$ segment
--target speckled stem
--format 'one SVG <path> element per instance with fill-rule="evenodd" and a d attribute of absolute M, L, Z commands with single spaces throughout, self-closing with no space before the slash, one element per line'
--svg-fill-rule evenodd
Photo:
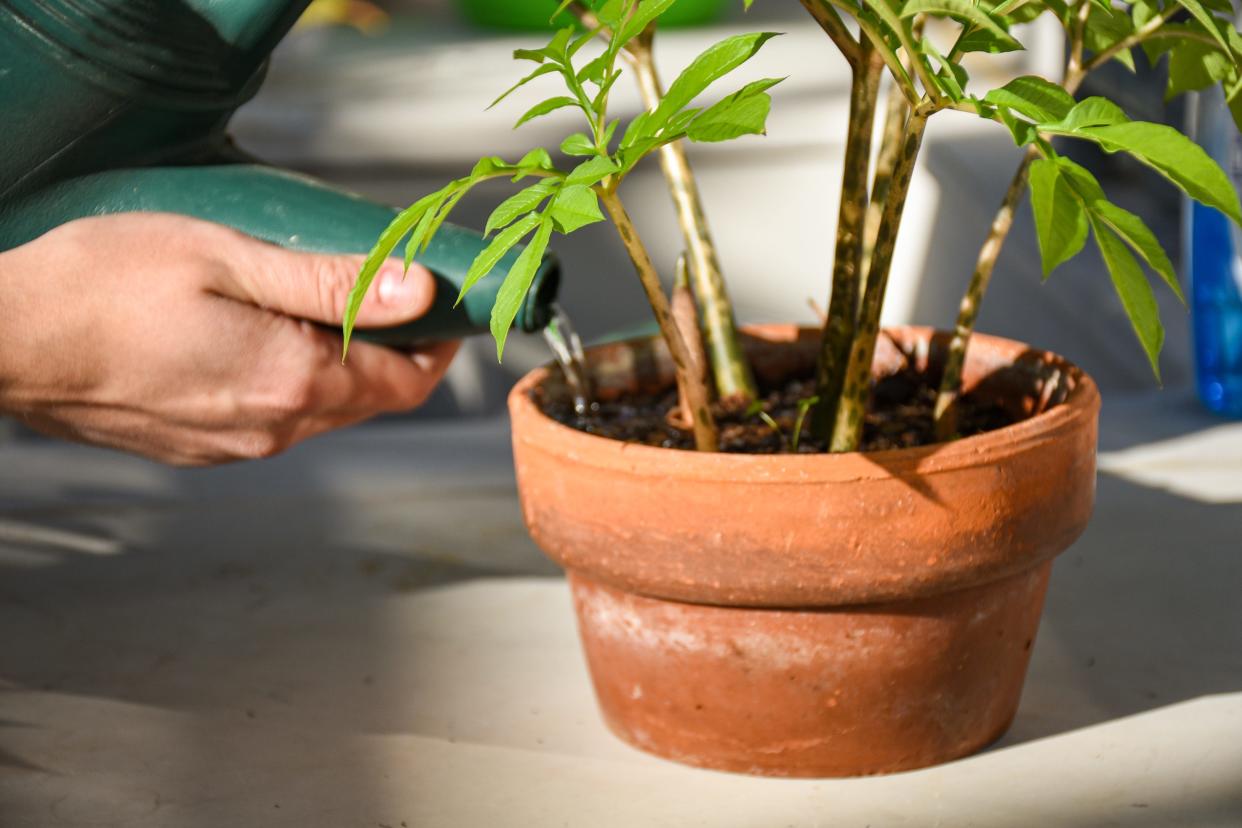
<path fill-rule="evenodd" d="M 862 302 L 855 336 L 846 373 L 845 383 L 830 443 L 832 452 L 856 451 L 860 445 L 864 417 L 871 387 L 871 371 L 884 296 L 902 216 L 926 124 L 927 113 L 916 110 L 908 118 L 900 151 L 897 158 L 882 216 Z"/>
<path fill-rule="evenodd" d="M 969 286 L 960 304 L 953 337 L 950 343 L 934 409 L 934 423 L 936 438 L 941 441 L 953 439 L 957 435 L 958 421 L 957 403 L 961 395 L 961 380 L 966 356 L 983 298 L 989 286 L 992 273 L 1012 226 L 1016 208 L 1026 188 L 1030 166 L 1040 153 L 1033 144 L 1027 149 L 1012 179 L 979 253 Z M 1084 62 L 1084 28 L 1090 14 L 1090 0 L 1083 0 L 1071 33 L 1070 56 L 1062 86 L 1071 96 L 1075 93 L 1090 70 Z M 1156 29 L 1149 26 L 1144 31 Z"/>
<path fill-rule="evenodd" d="M 892 175 L 905 131 L 905 125 L 910 108 L 903 92 L 895 84 L 889 87 L 886 97 L 886 110 L 879 151 L 877 155 L 870 198 L 867 207 L 860 267 L 861 281 L 865 285 L 885 203 L 887 199 Z"/>
<path fill-rule="evenodd" d="M 680 396 L 688 403 L 693 417 L 693 429 L 696 447 L 700 451 L 716 451 L 718 444 L 718 433 L 710 408 L 707 388 L 701 377 L 695 375 L 692 357 L 674 319 L 671 308 L 651 259 L 619 197 L 615 193 L 604 191 L 601 195 L 601 201 L 612 219 L 639 278 L 673 362 Z"/>
<path fill-rule="evenodd" d="M 726 288 L 694 175 L 686 154 L 683 142 L 679 141 L 660 147 L 660 163 L 673 200 L 689 260 L 690 283 L 699 305 L 699 316 L 712 375 L 719 398 L 745 403 L 754 398 L 757 393 L 752 372 L 742 350 L 731 301 Z M 641 43 L 633 42 L 630 50 L 631 60 L 644 104 L 649 110 L 658 106 L 663 94 L 649 42 Z"/>
<path fill-rule="evenodd" d="M 953 337 L 949 345 L 934 412 L 936 438 L 941 441 L 952 439 L 957 433 L 957 401 L 960 395 L 962 374 L 966 353 L 984 295 L 989 285 L 991 276 L 1005 240 L 1012 227 L 1016 207 L 1025 189 L 1030 165 L 1039 154 L 1033 144 L 1025 154 L 1011 182 L 979 253 L 969 286 L 960 304 Z"/>
<path fill-rule="evenodd" d="M 816 375 L 816 394 L 820 401 L 812 412 L 811 429 L 826 441 L 830 437 L 845 382 L 845 374 L 855 330 L 861 287 L 861 262 L 871 147 L 879 83 L 884 66 L 864 38 L 862 42 L 862 59 L 854 67 L 838 214 L 830 301 L 826 319 L 822 328 Z"/>

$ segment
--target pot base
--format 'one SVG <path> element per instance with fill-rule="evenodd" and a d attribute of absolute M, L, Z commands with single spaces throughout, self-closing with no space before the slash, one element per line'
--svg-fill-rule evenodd
<path fill-rule="evenodd" d="M 583 646 L 606 724 L 623 740 L 649 753 L 700 767 L 771 776 L 822 777 L 866 775 L 916 769 L 968 755 L 1003 735 L 1015 714 L 1048 583 L 1051 561 L 1025 572 L 971 588 L 908 601 L 806 610 L 708 606 L 652 598 L 618 590 L 571 571 L 570 580 Z"/>

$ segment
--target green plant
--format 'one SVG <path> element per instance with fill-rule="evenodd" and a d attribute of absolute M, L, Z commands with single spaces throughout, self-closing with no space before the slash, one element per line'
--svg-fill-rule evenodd
<path fill-rule="evenodd" d="M 425 246 L 456 204 L 477 182 L 500 177 L 540 179 L 501 203 L 489 217 L 485 233 L 499 232 L 470 267 L 462 288 L 463 295 L 517 243 L 532 236 L 503 282 L 493 311 L 491 328 L 501 356 L 508 331 L 554 230 L 565 235 L 604 218 L 601 205 L 614 224 L 637 273 L 674 364 L 684 408 L 691 416 L 696 445 L 700 450 L 715 450 L 717 439 L 706 382 L 694 369 L 692 349 L 675 322 L 655 266 L 622 202 L 617 188 L 638 163 L 661 147 L 679 140 L 717 142 L 763 132 L 771 101 L 767 92 L 780 78 L 753 81 L 707 107 L 694 107 L 695 101 L 708 87 L 753 56 L 774 33 L 757 33 L 730 37 L 705 50 L 676 78 L 654 107 L 631 122 L 618 138 L 618 121 L 608 119 L 608 94 L 623 71 L 616 65 L 623 50 L 640 38 L 649 37 L 648 28 L 676 0 L 610 0 L 594 11 L 597 23 L 581 34 L 572 27 L 562 28 L 543 49 L 517 49 L 514 58 L 535 63 L 535 68 L 494 101 L 493 106 L 518 88 L 545 75 L 557 75 L 568 93 L 543 100 L 519 117 L 514 127 L 563 108 L 575 108 L 583 114 L 588 131 L 568 135 L 559 148 L 566 155 L 585 159 L 568 171 L 558 169 L 545 149 L 534 149 L 514 165 L 497 158 L 483 158 L 471 173 L 426 196 L 401 213 L 381 237 L 361 271 L 347 307 L 344 323 L 346 348 L 356 312 L 380 264 L 406 236 L 406 264 Z M 603 53 L 587 61 L 574 61 L 584 46 L 602 33 L 608 38 Z"/>
<path fill-rule="evenodd" d="M 1242 209 L 1226 175 L 1194 143 L 1169 126 L 1130 120 L 1118 105 L 1099 97 L 1073 98 L 1087 74 L 1111 60 L 1133 66 L 1133 49 L 1142 48 L 1153 62 L 1168 55 L 1170 95 L 1221 83 L 1236 117 L 1242 120 L 1242 39 L 1230 21 L 1228 0 L 1140 0 L 1125 6 L 1095 0 L 800 0 L 851 67 L 852 81 L 830 300 L 821 335 L 812 428 L 835 452 L 859 447 L 883 300 L 912 175 L 929 118 L 943 111 L 961 112 L 999 123 L 1026 152 L 985 240 L 960 310 L 936 406 L 937 432 L 952 438 L 966 348 L 996 261 L 1028 181 L 1045 276 L 1094 240 L 1156 376 L 1163 334 L 1144 264 L 1181 295 L 1169 258 L 1139 217 L 1110 202 L 1091 173 L 1058 152 L 1053 137 L 1088 141 L 1108 152 L 1124 152 L 1156 170 L 1188 195 L 1242 223 Z M 499 356 L 510 324 L 553 230 L 566 233 L 610 215 L 638 274 L 677 370 L 679 392 L 700 450 L 714 450 L 717 435 L 709 404 L 713 385 L 718 396 L 754 399 L 754 383 L 741 355 L 733 316 L 682 141 L 720 141 L 763 132 L 775 77 L 750 83 L 707 107 L 692 106 L 709 85 L 748 60 L 773 34 L 761 33 L 728 38 L 700 55 L 663 91 L 650 48 L 658 19 L 676 0 L 608 0 L 599 6 L 569 0 L 552 9 L 574 11 L 587 27 L 583 33 L 564 28 L 541 50 L 517 50 L 515 57 L 538 65 L 514 89 L 544 75 L 559 75 L 567 92 L 530 108 L 517 125 L 565 107 L 580 109 L 589 129 L 564 140 L 562 152 L 587 159 L 564 173 L 543 149 L 534 150 L 515 164 L 484 158 L 471 174 L 416 202 L 384 233 L 359 277 L 345 320 L 346 343 L 356 310 L 378 266 L 407 234 L 406 261 L 428 240 L 461 196 L 479 181 L 502 176 L 540 179 L 495 208 L 486 230 L 498 234 L 472 267 L 462 291 L 486 274 L 509 248 L 533 234 L 505 281 L 492 316 Z M 638 162 L 658 151 L 677 209 L 691 265 L 686 280 L 697 303 L 698 324 L 677 324 L 651 259 L 620 199 L 618 186 Z M 1063 25 L 1070 48 L 1066 72 L 1058 81 L 1027 75 L 980 95 L 972 91 L 963 58 L 1022 49 L 1012 27 L 1050 13 Z M 637 78 L 647 109 L 621 133 L 607 114 L 608 93 L 622 73 L 622 58 Z M 576 66 L 575 56 L 595 36 L 605 40 L 604 53 Z M 882 127 L 875 125 L 884 75 L 890 77 Z"/>

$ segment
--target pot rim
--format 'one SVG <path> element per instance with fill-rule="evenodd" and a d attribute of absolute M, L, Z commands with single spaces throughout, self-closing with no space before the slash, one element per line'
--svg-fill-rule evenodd
<path fill-rule="evenodd" d="M 1058 354 L 1034 349 L 1016 340 L 976 333 L 972 337 L 972 349 L 981 345 L 1013 357 L 1020 353 L 1032 354 L 1065 372 L 1074 382 L 1064 401 L 1014 424 L 956 440 L 915 447 L 862 452 L 790 454 L 762 454 L 707 452 L 651 446 L 590 434 L 560 423 L 543 413 L 529 392 L 547 379 L 553 367 L 549 362 L 530 371 L 515 384 L 507 397 L 511 418 L 525 420 L 523 431 L 514 430 L 514 438 L 530 444 L 556 444 L 577 463 L 603 469 L 622 469 L 630 474 L 666 477 L 671 466 L 680 477 L 711 480 L 749 478 L 752 483 L 840 482 L 942 473 L 997 462 L 1003 458 L 1051 442 L 1096 416 L 1100 403 L 1099 389 L 1089 375 Z M 883 330 L 925 338 L 941 332 L 925 326 L 891 326 Z M 764 332 L 799 330 L 797 325 L 748 325 L 745 330 Z M 587 348 L 588 357 L 592 350 L 617 344 L 608 343 Z"/>

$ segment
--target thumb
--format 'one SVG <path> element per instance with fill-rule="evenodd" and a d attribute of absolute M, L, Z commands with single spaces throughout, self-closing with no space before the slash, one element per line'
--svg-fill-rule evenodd
<path fill-rule="evenodd" d="M 304 253 L 264 245 L 267 249 L 253 266 L 240 265 L 245 272 L 234 273 L 234 278 L 246 295 L 239 297 L 265 308 L 291 316 L 334 325 L 340 324 L 352 289 L 365 257 L 361 255 Z M 435 282 L 429 271 L 420 265 L 412 264 L 407 274 L 400 259 L 388 259 L 380 268 L 359 311 L 356 322 L 361 327 L 384 327 L 406 322 L 426 314 L 435 297 Z"/>

